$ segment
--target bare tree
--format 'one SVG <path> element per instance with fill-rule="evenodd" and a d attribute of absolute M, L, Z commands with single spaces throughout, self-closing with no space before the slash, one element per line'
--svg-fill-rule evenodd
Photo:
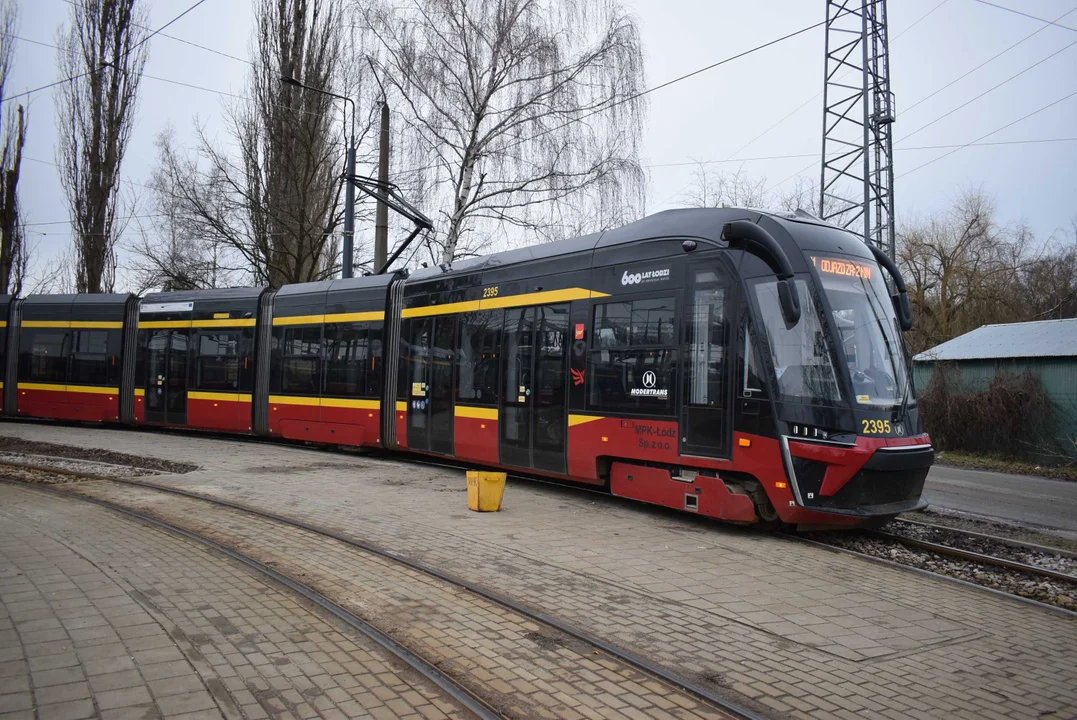
<path fill-rule="evenodd" d="M 68 79 L 57 87 L 58 160 L 61 182 L 72 219 L 76 252 L 76 286 L 80 292 L 110 292 L 115 282 L 115 245 L 124 228 L 117 224 L 120 172 L 135 117 L 138 88 L 148 52 L 145 9 L 135 0 L 83 0 L 71 4 L 70 28 L 59 35 L 57 63 L 61 76 Z"/>
<path fill-rule="evenodd" d="M 148 226 L 139 225 L 139 232 L 128 248 L 132 258 L 129 268 L 134 284 L 140 292 L 151 289 L 176 290 L 224 287 L 250 280 L 249 273 L 243 273 L 243 260 L 215 235 L 203 236 L 200 222 L 191 216 L 186 205 L 183 184 L 195 181 L 191 174 L 191 164 L 174 155 L 173 129 L 169 127 L 157 137 L 158 162 L 149 182 L 151 211 Z"/>
<path fill-rule="evenodd" d="M 0 221 L 0 294 L 19 294 L 27 260 L 27 251 L 18 200 L 18 187 L 26 129 L 26 121 L 23 105 L 9 106 L 0 115 Z M 0 5 L 0 103 L 4 101 L 7 82 L 14 63 L 15 36 L 18 32 L 18 6 L 11 0 L 1 0 Z"/>
<path fill-rule="evenodd" d="M 428 213 L 444 217 L 445 232 L 430 239 L 444 263 L 478 249 L 504 233 L 523 230 L 530 238 L 556 236 L 577 212 L 587 213 L 598 227 L 636 217 L 643 205 L 643 176 L 638 159 L 642 110 L 643 60 L 638 30 L 618 0 L 432 0 L 400 6 L 382 2 L 363 12 L 374 39 L 377 67 L 387 86 L 396 92 L 395 106 L 404 128 L 403 157 L 407 167 L 403 175 L 414 197 L 421 198 Z"/>
<path fill-rule="evenodd" d="M 705 162 L 697 162 L 693 183 L 684 199 L 685 204 L 690 207 L 709 208 L 731 207 L 762 208 L 767 205 L 766 184 L 766 177 L 753 178 L 744 171 L 743 166 L 732 173 L 726 173 L 720 170 L 709 169 Z"/>
<path fill-rule="evenodd" d="M 987 323 L 1012 322 L 1027 319 L 1027 304 L 1019 290 L 1023 269 L 1035 258 L 1030 258 L 1031 233 L 1022 225 L 1002 226 L 996 221 L 992 202 L 984 193 L 969 190 L 958 197 L 950 211 L 927 221 L 903 227 L 898 235 L 898 261 L 908 286 L 915 319 L 913 331 L 908 335 L 910 347 L 914 352 L 931 347 Z"/>
<path fill-rule="evenodd" d="M 207 284 L 208 278 L 195 279 L 190 274 L 223 251 L 224 265 L 248 272 L 255 282 L 273 286 L 326 279 L 339 271 L 339 245 L 337 232 L 343 220 L 342 181 L 345 147 L 341 105 L 322 93 L 282 84 L 281 77 L 293 78 L 310 87 L 352 95 L 362 93 L 362 73 L 356 69 L 349 76 L 341 62 L 343 43 L 342 0 L 260 0 L 256 6 L 253 45 L 254 63 L 248 83 L 250 98 L 229 108 L 229 130 L 239 155 L 216 145 L 201 129 L 197 133 L 199 157 L 193 158 L 177 150 L 171 137 L 163 137 L 158 148 L 162 183 L 155 188 L 157 203 L 174 208 L 175 224 L 159 230 L 142 258 L 155 257 L 176 271 L 175 282 Z M 172 232 L 178 228 L 190 240 L 177 247 Z M 369 114 L 361 125 L 364 137 L 370 126 Z"/>

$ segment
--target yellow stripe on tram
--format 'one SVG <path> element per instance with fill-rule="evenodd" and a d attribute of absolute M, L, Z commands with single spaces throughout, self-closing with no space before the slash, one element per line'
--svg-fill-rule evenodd
<path fill-rule="evenodd" d="M 195 391 L 187 391 L 187 399 L 214 401 L 235 402 L 252 402 L 252 394 L 236 393 L 215 392 Z"/>
<path fill-rule="evenodd" d="M 192 320 L 170 320 L 168 321 L 140 321 L 137 327 L 141 330 L 146 329 L 173 329 L 188 328 L 192 327 Z"/>
<path fill-rule="evenodd" d="M 190 325 L 194 328 L 240 327 L 254 327 L 257 321 L 253 318 L 229 318 L 227 319 L 214 319 L 192 320 Z"/>
<path fill-rule="evenodd" d="M 580 425 L 603 419 L 603 416 L 580 415 L 576 414 L 570 414 L 568 417 L 568 423 L 569 427 Z"/>
<path fill-rule="evenodd" d="M 119 395 L 119 388 L 111 387 L 38 383 L 20 383 L 16 384 L 19 390 L 24 390 L 60 392 L 74 392 L 92 394 Z"/>
<path fill-rule="evenodd" d="M 568 288 L 557 290 L 543 291 L 475 300 L 407 308 L 402 309 L 401 318 L 409 318 L 433 316 L 485 310 L 567 302 L 585 299 L 608 297 L 609 294 L 582 288 Z"/>
<path fill-rule="evenodd" d="M 123 321 L 71 321 L 67 320 L 57 321 L 25 320 L 20 323 L 20 326 L 26 328 L 42 328 L 109 329 L 119 329 L 123 327 Z"/>
<path fill-rule="evenodd" d="M 322 314 L 274 317 L 273 326 L 279 326 L 311 324 L 379 321 L 384 319 L 384 311 L 366 311 L 360 312 Z"/>
<path fill-rule="evenodd" d="M 305 396 L 270 395 L 269 402 L 273 405 L 290 405 L 314 407 L 346 408 L 357 409 L 380 409 L 380 401 L 367 399 L 336 398 L 328 397 L 324 398 Z"/>
<path fill-rule="evenodd" d="M 478 407 L 472 406 L 456 405 L 454 413 L 456 417 L 470 418 L 496 421 L 498 418 L 498 408 Z"/>

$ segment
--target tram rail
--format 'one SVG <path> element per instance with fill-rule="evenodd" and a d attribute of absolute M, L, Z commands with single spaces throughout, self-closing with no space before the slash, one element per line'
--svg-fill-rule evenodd
<path fill-rule="evenodd" d="M 98 483 L 111 483 L 174 495 L 248 514 L 328 538 L 457 587 L 537 623 L 573 638 L 618 661 L 700 701 L 727 716 L 741 720 L 763 720 L 764 716 L 734 701 L 717 694 L 702 684 L 542 612 L 536 611 L 513 599 L 380 546 L 336 531 L 245 504 L 213 497 L 150 481 L 107 476 L 56 468 L 45 464 L 0 460 L 0 475 L 5 467 L 20 472 L 54 474 L 75 480 Z M 262 572 L 315 602 L 337 616 L 339 611 L 366 627 L 384 635 L 373 626 L 321 595 L 315 590 L 286 576 L 258 561 L 199 534 L 118 504 L 76 492 L 65 491 L 65 483 L 44 485 L 36 485 L 61 495 L 87 500 L 169 529 L 208 545 Z M 481 704 L 473 708 L 447 689 L 442 688 L 481 718 L 504 716 L 453 678 L 446 680 L 466 693 L 466 697 Z M 420 662 L 440 675 L 446 675 L 413 652 L 386 636 L 398 649 L 386 648 L 410 666 L 410 658 Z M 328 605 L 308 596 L 307 592 L 323 599 Z M 22 486 L 25 482 L 4 480 Z M 397 650 L 404 652 L 406 657 L 397 654 Z"/>
<path fill-rule="evenodd" d="M 35 484 L 36 489 L 67 497 L 73 497 L 123 514 L 144 523 L 161 528 L 206 546 L 258 572 L 294 592 L 372 640 L 402 662 L 432 682 L 480 720 L 501 720 L 505 716 L 458 681 L 371 624 L 344 608 L 313 588 L 273 569 L 269 565 L 205 536 L 148 514 L 102 499 L 64 491 L 55 485 Z M 24 470 L 71 475 L 76 473 L 40 466 L 2 462 L 0 466 L 17 467 Z M 86 480 L 116 482 L 114 478 L 87 475 Z M 25 487 L 28 483 L 3 479 L 6 483 Z"/>
<path fill-rule="evenodd" d="M 897 532 L 889 532 L 882 530 L 862 530 L 864 534 L 952 557 L 1018 571 L 1058 581 L 1077 583 L 1077 575 L 1053 570 L 1032 564 L 1020 562 L 943 543 L 929 541 L 913 537 Z M 1018 545 L 1045 554 L 1052 554 L 1077 559 L 1077 554 L 1030 543 L 1020 543 L 1004 538 L 938 526 L 930 526 L 953 534 L 973 537 L 1005 545 Z"/>

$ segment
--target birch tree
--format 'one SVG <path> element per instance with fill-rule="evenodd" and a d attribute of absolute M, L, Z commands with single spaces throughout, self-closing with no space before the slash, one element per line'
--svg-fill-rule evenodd
<path fill-rule="evenodd" d="M 145 11 L 137 0 L 82 0 L 71 4 L 69 29 L 60 33 L 57 65 L 61 77 L 70 79 L 57 87 L 58 160 L 61 183 L 71 216 L 76 253 L 76 286 L 81 293 L 111 292 L 115 281 L 116 261 L 115 248 L 123 227 L 117 223 L 120 173 L 135 117 L 138 90 L 148 51 Z"/>
<path fill-rule="evenodd" d="M 643 206 L 643 175 L 639 162 L 639 141 L 644 102 L 638 95 L 644 83 L 642 49 L 637 28 L 618 0 L 415 0 L 397 5 L 382 2 L 359 8 L 373 37 L 374 62 L 387 89 L 393 91 L 398 123 L 404 127 L 401 149 L 403 171 L 399 178 L 442 228 L 432 240 L 442 263 L 477 250 L 502 233 L 514 230 L 532 240 L 558 237 L 563 226 L 577 224 L 582 211 L 595 229 L 636 218 Z"/>

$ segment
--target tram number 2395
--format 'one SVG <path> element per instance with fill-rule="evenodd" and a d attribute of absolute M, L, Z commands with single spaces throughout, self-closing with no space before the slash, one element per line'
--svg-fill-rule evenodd
<path fill-rule="evenodd" d="M 862 419 L 862 434 L 868 435 L 871 434 L 889 434 L 891 431 L 891 424 L 889 420 Z"/>
<path fill-rule="evenodd" d="M 498 296 L 499 286 L 490 286 L 483 288 L 483 298 L 492 298 Z"/>

